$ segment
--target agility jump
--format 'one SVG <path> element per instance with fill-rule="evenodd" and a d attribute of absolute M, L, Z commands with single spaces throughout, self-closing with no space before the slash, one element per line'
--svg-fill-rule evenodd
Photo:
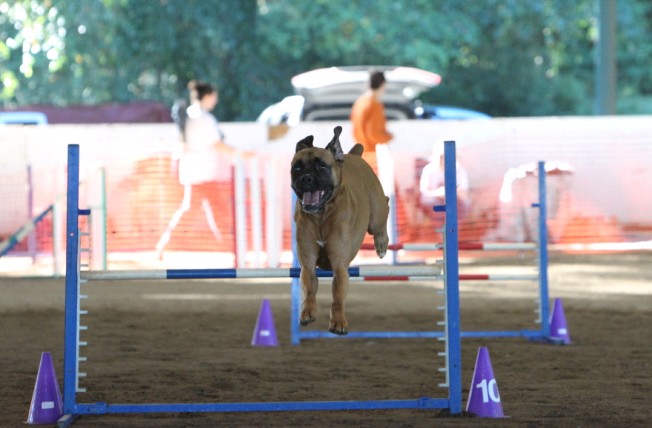
<path fill-rule="evenodd" d="M 448 390 L 448 397 L 366 401 L 251 402 L 237 403 L 200 403 L 140 404 L 78 403 L 77 393 L 86 391 L 79 387 L 79 379 L 85 375 L 80 372 L 80 362 L 87 361 L 79 354 L 86 342 L 80 341 L 80 334 L 85 328 L 80 319 L 87 312 L 81 309 L 81 300 L 87 297 L 80 292 L 80 284 L 100 278 L 117 280 L 140 279 L 243 278 L 266 278 L 293 277 L 299 273 L 296 267 L 289 269 L 220 269 L 141 271 L 82 271 L 82 253 L 89 250 L 81 246 L 82 238 L 88 234 L 80 230 L 79 217 L 90 215 L 90 209 L 79 209 L 79 145 L 68 146 L 68 174 L 67 229 L 64 346 L 64 389 L 63 393 L 64 415 L 59 422 L 59 426 L 69 426 L 79 415 L 168 412 L 238 412 L 332 410 L 419 409 L 446 409 L 452 414 L 459 414 L 462 410 L 460 327 L 458 245 L 455 157 L 455 143 L 449 140 L 445 145 L 446 194 L 450 196 L 445 207 L 441 207 L 446 216 L 443 265 L 412 267 L 385 266 L 373 268 L 350 268 L 350 275 L 373 277 L 418 276 L 430 277 L 441 275 L 444 281 L 444 304 L 440 308 L 444 315 L 442 338 L 446 351 L 439 353 L 444 359 L 445 382 L 438 385 Z M 326 276 L 332 274 L 327 271 L 320 271 L 317 275 Z M 298 319 L 292 319 L 293 325 L 299 323 Z"/>
<path fill-rule="evenodd" d="M 460 251 L 537 251 L 537 274 L 459 274 L 456 281 L 538 281 L 537 307 L 535 308 L 537 329 L 510 330 L 504 331 L 460 331 L 461 338 L 489 338 L 520 337 L 536 341 L 556 341 L 550 338 L 548 275 L 548 257 L 547 244 L 548 240 L 546 194 L 546 174 L 544 162 L 538 162 L 538 184 L 539 202 L 531 205 L 538 210 L 538 242 L 514 243 L 484 243 L 480 242 L 458 243 L 457 248 Z M 301 291 L 297 280 L 293 280 L 292 297 L 292 314 L 293 318 L 291 336 L 293 344 L 297 344 L 306 339 L 332 339 L 338 337 L 322 331 L 310 331 L 302 329 L 294 321 L 298 319 L 299 303 L 301 296 Z M 345 338 L 442 338 L 442 331 L 375 331 L 365 332 L 355 331 L 349 333 Z M 388 245 L 388 250 L 421 251 L 444 251 L 444 259 L 446 259 L 446 243 L 400 243 Z M 382 280 L 391 281 L 423 281 L 423 277 L 407 276 L 383 277 Z M 363 244 L 361 250 L 374 250 L 373 244 Z M 352 278 L 352 280 L 372 281 L 377 279 L 371 277 L 366 278 Z M 429 279 L 440 280 L 444 277 L 439 274 Z"/>

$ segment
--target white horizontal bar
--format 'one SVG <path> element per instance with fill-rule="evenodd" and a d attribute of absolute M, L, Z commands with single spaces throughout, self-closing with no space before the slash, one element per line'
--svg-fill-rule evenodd
<path fill-rule="evenodd" d="M 376 276 L 422 276 L 439 276 L 441 273 L 441 266 L 437 264 L 431 265 L 399 266 L 384 265 L 380 266 L 363 266 L 359 268 L 361 277 Z"/>
<path fill-rule="evenodd" d="M 118 270 L 112 271 L 108 270 L 106 271 L 82 271 L 80 274 L 83 279 L 92 280 L 128 280 L 163 279 L 167 279 L 167 272 L 164 270 L 132 270 L 128 271 L 124 270 Z"/>
<path fill-rule="evenodd" d="M 483 243 L 483 250 L 489 251 L 496 250 L 534 250 L 538 248 L 538 243 Z"/>

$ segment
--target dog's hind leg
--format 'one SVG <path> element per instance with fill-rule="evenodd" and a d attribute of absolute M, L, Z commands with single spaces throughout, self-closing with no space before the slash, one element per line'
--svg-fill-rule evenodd
<path fill-rule="evenodd" d="M 382 259 L 386 254 L 388 248 L 389 238 L 387 232 L 386 225 L 383 229 L 373 234 L 374 244 L 375 249 L 377 254 Z"/>
<path fill-rule="evenodd" d="M 372 207 L 368 232 L 374 237 L 374 246 L 377 253 L 380 258 L 383 258 L 387 252 L 389 240 L 387 229 L 387 221 L 389 212 L 389 208 L 388 204 L 389 198 L 385 197 L 386 201 L 383 205 L 374 209 Z"/>

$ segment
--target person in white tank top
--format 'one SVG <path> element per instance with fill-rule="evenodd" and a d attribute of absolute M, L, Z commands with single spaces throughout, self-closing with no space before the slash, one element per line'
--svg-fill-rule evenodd
<path fill-rule="evenodd" d="M 181 219 L 184 213 L 190 209 L 193 193 L 201 199 L 201 204 L 209 227 L 216 240 L 221 241 L 221 235 L 214 218 L 213 211 L 206 191 L 216 191 L 209 183 L 224 182 L 229 182 L 231 168 L 228 167 L 232 156 L 238 153 L 238 150 L 226 144 L 217 120 L 210 112 L 214 109 L 219 100 L 218 91 L 210 84 L 202 82 L 191 81 L 189 85 L 191 105 L 186 109 L 187 115 L 182 131 L 184 142 L 184 151 L 180 158 L 178 170 L 180 184 L 184 185 L 184 196 L 180 206 L 173 215 L 157 244 L 156 250 L 161 260 L 164 249 L 171 237 L 172 232 Z"/>

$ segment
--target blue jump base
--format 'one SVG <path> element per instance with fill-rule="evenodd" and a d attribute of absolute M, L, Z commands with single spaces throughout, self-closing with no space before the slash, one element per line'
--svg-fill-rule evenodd
<path fill-rule="evenodd" d="M 448 399 L 438 399 L 423 397 L 418 399 L 410 400 L 347 401 L 316 401 L 294 402 L 262 402 L 240 403 L 181 403 L 159 404 L 109 404 L 105 403 L 83 404 L 77 404 L 74 409 L 76 415 L 118 414 L 123 413 L 161 413 L 170 412 L 174 413 L 191 412 L 260 412 L 285 411 L 363 410 L 402 409 L 437 409 L 448 408 L 450 404 Z"/>

